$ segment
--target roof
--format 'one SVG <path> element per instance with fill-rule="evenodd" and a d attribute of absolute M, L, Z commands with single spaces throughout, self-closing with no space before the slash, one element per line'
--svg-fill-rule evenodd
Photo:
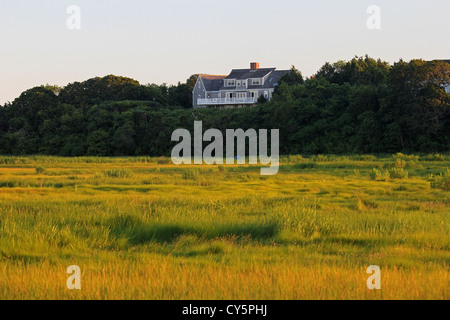
<path fill-rule="evenodd" d="M 265 81 L 263 85 L 251 85 L 250 82 L 247 86 L 247 89 L 266 89 L 273 88 L 278 85 L 278 83 L 282 77 L 286 74 L 290 72 L 290 70 L 280 70 L 270 69 L 272 70 L 269 74 L 266 81 Z M 236 89 L 235 85 L 234 87 L 224 87 L 220 89 L 222 90 L 231 90 Z"/>
<path fill-rule="evenodd" d="M 202 81 L 206 91 L 212 91 L 231 90 L 235 90 L 237 87 L 224 87 L 224 79 L 233 79 L 240 80 L 256 78 L 262 78 L 267 76 L 266 80 L 263 85 L 252 85 L 249 82 L 246 89 L 267 89 L 274 88 L 278 83 L 282 77 L 286 74 L 290 72 L 290 70 L 276 70 L 276 68 L 261 68 L 256 70 L 248 69 L 233 69 L 228 76 L 222 75 L 218 75 L 200 74 L 199 77 Z"/>
<path fill-rule="evenodd" d="M 199 77 L 201 78 L 206 91 L 219 91 L 220 89 L 223 85 L 223 79 L 227 76 L 221 75 L 214 75 L 200 74 Z"/>
<path fill-rule="evenodd" d="M 277 85 L 281 78 L 288 73 L 292 72 L 289 70 L 274 70 L 269 76 L 263 87 L 266 88 L 271 88 Z"/>
<path fill-rule="evenodd" d="M 233 69 L 230 74 L 225 78 L 227 79 L 237 79 L 237 80 L 253 78 L 261 78 L 265 76 L 276 69 L 277 68 L 263 68 L 254 70 L 250 69 Z"/>

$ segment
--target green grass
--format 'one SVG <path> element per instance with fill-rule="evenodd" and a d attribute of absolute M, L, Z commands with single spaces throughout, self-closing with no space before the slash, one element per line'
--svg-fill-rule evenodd
<path fill-rule="evenodd" d="M 148 157 L 122 158 L 0 157 L 0 299 L 448 299 L 450 247 L 449 191 L 444 186 L 450 157 L 443 155 L 427 155 L 415 156 L 398 154 L 394 156 L 355 155 L 351 156 L 322 155 L 310 157 L 294 156 L 282 157 L 279 175 L 261 177 L 258 166 L 174 166 L 169 159 Z M 82 268 L 82 290 L 72 292 L 66 288 L 67 267 L 74 264 Z M 382 291 L 369 291 L 366 286 L 368 265 L 380 265 L 382 272 Z"/>

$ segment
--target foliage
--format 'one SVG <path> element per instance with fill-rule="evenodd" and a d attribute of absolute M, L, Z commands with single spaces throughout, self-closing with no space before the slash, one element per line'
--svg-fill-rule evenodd
<path fill-rule="evenodd" d="M 374 168 L 370 171 L 369 175 L 371 179 L 371 180 L 382 181 L 389 181 L 390 176 L 390 172 L 387 170 L 386 169 L 383 173 L 380 169 Z"/>
<path fill-rule="evenodd" d="M 47 170 L 43 167 L 36 167 L 35 171 L 36 171 L 37 174 L 44 174 L 46 171 Z"/>
<path fill-rule="evenodd" d="M 389 172 L 390 177 L 394 179 L 404 179 L 408 178 L 409 174 L 404 168 L 400 167 L 393 167 Z"/>
<path fill-rule="evenodd" d="M 450 169 L 447 169 L 445 173 L 441 173 L 441 174 L 436 176 L 434 175 L 431 176 L 431 188 L 435 189 L 450 190 Z"/>
<path fill-rule="evenodd" d="M 186 128 L 192 132 L 194 120 L 203 120 L 203 129 L 216 128 L 224 132 L 228 128 L 280 129 L 280 153 L 285 154 L 317 154 L 326 153 L 345 154 L 368 153 L 403 153 L 396 155 L 400 165 L 404 160 L 408 166 L 419 160 L 405 153 L 437 153 L 448 152 L 450 145 L 450 95 L 445 92 L 444 87 L 450 80 L 450 64 L 439 61 L 414 60 L 407 62 L 401 60 L 393 65 L 366 56 L 324 65 L 313 78 L 303 79 L 300 72 L 293 66 L 293 72 L 281 80 L 273 97 L 268 103 L 263 97 L 257 106 L 239 109 L 191 109 L 192 89 L 198 76 L 193 74 L 186 82 L 173 86 L 149 84 L 144 86 L 132 79 L 113 75 L 70 84 L 63 88 L 47 85 L 27 90 L 11 103 L 0 108 L 0 154 L 19 155 L 37 154 L 67 156 L 119 156 L 134 155 L 169 156 L 174 144 L 171 140 L 171 133 L 178 128 Z M 440 159 L 436 155 L 433 161 Z"/>

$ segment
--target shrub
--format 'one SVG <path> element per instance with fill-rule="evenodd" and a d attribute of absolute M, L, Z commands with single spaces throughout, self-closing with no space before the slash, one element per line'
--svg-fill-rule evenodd
<path fill-rule="evenodd" d="M 46 171 L 47 170 L 43 167 L 37 167 L 36 169 L 36 173 L 39 174 L 44 174 Z"/>
<path fill-rule="evenodd" d="M 374 168 L 370 171 L 369 175 L 372 180 L 381 181 L 388 181 L 390 177 L 390 173 L 386 170 L 383 174 L 379 169 L 375 168 Z"/>
<path fill-rule="evenodd" d="M 400 153 L 395 154 L 393 157 L 395 161 L 393 166 L 399 168 L 412 167 L 422 167 L 418 162 L 419 160 L 419 156 L 413 155 L 407 155 Z"/>
<path fill-rule="evenodd" d="M 390 177 L 396 179 L 404 179 L 408 178 L 409 174 L 408 171 L 405 170 L 401 167 L 394 167 L 396 168 L 391 169 L 389 173 Z"/>
<path fill-rule="evenodd" d="M 188 169 L 184 171 L 182 177 L 184 178 L 182 179 L 196 181 L 199 179 L 199 170 L 197 169 Z"/>
<path fill-rule="evenodd" d="M 394 157 L 394 159 L 400 159 L 405 161 L 406 162 L 415 162 L 419 160 L 419 156 L 413 155 L 407 155 L 400 153 L 398 153 L 392 157 Z"/>
<path fill-rule="evenodd" d="M 430 182 L 431 188 L 435 189 L 450 190 L 450 171 L 448 168 L 445 173 L 441 173 L 441 174 L 437 176 L 431 175 L 431 184 Z"/>
<path fill-rule="evenodd" d="M 395 168 L 402 168 L 406 167 L 406 161 L 402 159 L 398 159 L 400 158 L 396 159 L 396 161 L 394 165 Z"/>
<path fill-rule="evenodd" d="M 428 154 L 425 158 L 426 161 L 438 161 L 442 162 L 445 161 L 445 156 L 440 154 Z"/>

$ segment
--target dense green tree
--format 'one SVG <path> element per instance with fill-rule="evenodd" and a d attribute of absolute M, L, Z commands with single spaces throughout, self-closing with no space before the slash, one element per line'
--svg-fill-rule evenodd
<path fill-rule="evenodd" d="M 390 69 L 388 84 L 389 89 L 380 110 L 384 122 L 388 124 L 389 136 L 388 143 L 399 146 L 403 149 L 412 150 L 430 150 L 436 148 L 436 144 L 449 146 L 449 136 L 446 132 L 450 126 L 450 96 L 445 91 L 444 87 L 450 83 L 450 64 L 440 61 L 427 62 L 423 60 L 414 60 L 407 62 L 401 60 Z"/>
<path fill-rule="evenodd" d="M 292 66 L 289 73 L 287 73 L 280 79 L 279 84 L 284 83 L 289 84 L 287 85 L 303 84 L 304 82 L 304 80 L 301 72 L 293 65 Z"/>

